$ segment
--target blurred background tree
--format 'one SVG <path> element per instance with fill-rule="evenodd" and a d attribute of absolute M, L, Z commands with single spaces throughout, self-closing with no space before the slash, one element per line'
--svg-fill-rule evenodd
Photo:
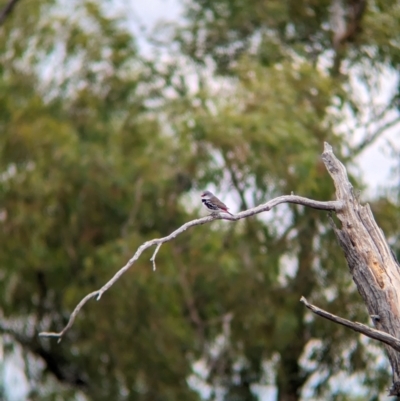
<path fill-rule="evenodd" d="M 146 256 L 97 303 L 88 303 L 62 342 L 37 337 L 38 331 L 62 329 L 78 300 L 107 281 L 145 240 L 165 235 L 199 214 L 199 190 L 214 189 L 235 212 L 259 204 L 277 195 L 294 193 L 321 200 L 333 199 L 333 185 L 319 158 L 324 140 L 330 142 L 347 166 L 355 165 L 355 157 L 398 122 L 400 9 L 397 1 L 380 2 L 221 0 L 184 2 L 185 16 L 172 27 L 164 27 L 153 39 L 162 50 L 149 56 L 140 52 L 127 18 L 113 12 L 114 3 L 97 1 L 63 2 L 37 0 L 19 3 L 0 28 L 0 216 L 1 328 L 6 359 L 11 360 L 19 351 L 23 356 L 30 400 L 173 400 L 180 399 L 253 400 L 265 398 L 287 401 L 311 398 L 349 400 L 358 392 L 373 401 L 388 386 L 390 373 L 378 347 L 353 333 L 311 316 L 298 300 L 303 295 L 320 306 L 353 320 L 368 322 L 368 316 L 353 285 L 342 254 L 330 230 L 326 214 L 296 206 L 283 206 L 263 216 L 232 224 L 224 221 L 196 228 L 161 248 L 155 274 Z M 374 212 L 398 255 L 399 187 L 391 186 L 373 201 Z M 382 101 L 377 101 L 382 70 L 395 80 L 394 90 Z M 362 177 L 354 173 L 355 186 L 363 190 Z"/>

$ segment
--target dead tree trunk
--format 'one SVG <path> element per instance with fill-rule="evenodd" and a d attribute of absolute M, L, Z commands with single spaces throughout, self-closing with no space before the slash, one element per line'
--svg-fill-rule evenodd
<path fill-rule="evenodd" d="M 303 297 L 302 301 L 314 312 L 337 323 L 345 325 L 372 338 L 383 342 L 392 367 L 393 377 L 393 384 L 389 391 L 389 395 L 400 397 L 400 267 L 389 246 L 382 231 L 378 226 L 375 221 L 369 205 L 362 206 L 355 195 L 344 166 L 333 153 L 330 145 L 326 143 L 322 159 L 335 184 L 337 201 L 342 201 L 342 208 L 336 210 L 336 215 L 341 223 L 341 227 L 336 227 L 332 221 L 333 228 L 347 260 L 348 265 L 354 281 L 367 307 L 373 322 L 377 330 L 372 329 L 367 326 L 347 321 L 312 306 Z"/>
<path fill-rule="evenodd" d="M 99 299 L 125 272 L 131 268 L 145 250 L 156 245 L 151 261 L 154 271 L 156 267 L 155 258 L 162 244 L 173 240 L 188 229 L 195 226 L 209 223 L 215 220 L 225 220 L 236 221 L 268 211 L 280 204 L 285 203 L 299 204 L 316 209 L 334 212 L 341 223 L 341 228 L 336 227 L 332 219 L 332 225 L 347 260 L 354 281 L 367 307 L 376 329 L 371 327 L 336 316 L 311 304 L 303 297 L 301 301 L 311 310 L 318 315 L 345 326 L 383 343 L 391 363 L 393 374 L 393 384 L 389 391 L 389 395 L 400 396 L 400 267 L 389 247 L 381 230 L 377 225 L 368 205 L 362 206 L 355 195 L 352 186 L 347 177 L 346 169 L 333 153 L 330 145 L 326 143 L 322 159 L 335 184 L 336 190 L 336 200 L 323 202 L 294 195 L 284 195 L 270 200 L 263 204 L 241 212 L 235 215 L 215 214 L 187 222 L 167 236 L 150 240 L 140 246 L 130 260 L 113 275 L 111 279 L 99 289 L 88 294 L 80 301 L 73 311 L 67 324 L 61 332 L 43 332 L 38 335 L 45 337 L 56 337 L 60 340 L 73 323 L 77 315 L 84 305 L 92 298 Z"/>

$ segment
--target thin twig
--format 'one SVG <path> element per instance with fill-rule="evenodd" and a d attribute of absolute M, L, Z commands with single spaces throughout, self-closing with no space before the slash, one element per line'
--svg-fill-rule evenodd
<path fill-rule="evenodd" d="M 388 345 L 397 351 L 400 351 L 400 340 L 393 336 L 387 333 L 370 327 L 361 323 L 357 322 L 353 322 L 330 313 L 313 305 L 309 303 L 305 297 L 301 297 L 300 301 L 309 309 L 314 313 L 320 316 L 349 328 L 366 336 L 384 343 Z"/>
<path fill-rule="evenodd" d="M 187 222 L 167 236 L 162 238 L 150 240 L 142 244 L 137 250 L 130 260 L 102 287 L 98 290 L 90 293 L 83 298 L 74 309 L 66 326 L 61 332 L 41 332 L 38 336 L 49 337 L 56 337 L 61 338 L 72 325 L 81 308 L 91 299 L 95 297 L 98 301 L 104 293 L 136 262 L 144 251 L 152 246 L 157 245 L 152 257 L 153 269 L 155 269 L 155 258 L 158 251 L 162 244 L 170 241 L 191 227 L 205 224 L 217 220 L 224 220 L 237 221 L 267 211 L 280 204 L 285 203 L 289 203 L 298 204 L 321 210 L 334 211 L 340 211 L 343 206 L 343 201 L 328 201 L 324 202 L 293 195 L 286 195 L 272 199 L 266 203 L 231 216 L 225 213 L 219 214 L 215 214 Z"/>
<path fill-rule="evenodd" d="M 159 243 L 156 248 L 150 260 L 152 262 L 153 266 L 153 271 L 157 270 L 156 269 L 156 266 L 155 259 L 158 252 L 161 247 L 162 243 Z"/>

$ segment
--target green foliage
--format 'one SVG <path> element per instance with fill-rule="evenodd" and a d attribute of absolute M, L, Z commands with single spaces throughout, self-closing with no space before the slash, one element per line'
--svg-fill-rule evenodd
<path fill-rule="evenodd" d="M 174 59 L 166 66 L 143 60 L 123 19 L 112 16 L 100 2 L 82 1 L 66 9 L 57 2 L 38 0 L 17 8 L 0 32 L 1 62 L 0 79 L 0 293 L 6 343 L 19 344 L 36 362 L 26 363 L 39 372 L 30 399 L 76 399 L 79 393 L 92 400 L 195 400 L 201 397 L 186 382 L 200 362 L 206 373 L 202 379 L 214 399 L 220 389 L 226 400 L 255 400 L 254 385 L 276 384 L 279 400 L 298 399 L 309 379 L 323 370 L 315 392 L 328 399 L 350 399 L 338 389 L 328 390 L 328 380 L 339 372 L 363 373 L 367 387 L 384 388 L 383 374 L 372 374 L 373 358 L 366 343 L 344 329 L 311 316 L 299 301 L 302 294 L 322 307 L 351 319 L 366 321 L 366 313 L 355 290 L 325 214 L 295 206 L 282 206 L 264 216 L 231 224 L 223 221 L 194 228 L 162 247 L 157 257 L 157 272 L 152 272 L 149 250 L 99 302 L 86 305 L 61 344 L 36 336 L 42 330 L 62 330 L 77 301 L 104 284 L 144 241 L 169 234 L 175 228 L 198 215 L 198 190 L 212 186 L 234 211 L 254 206 L 280 194 L 294 193 L 321 200 L 334 198 L 332 182 L 319 158 L 324 140 L 330 142 L 338 153 L 349 147 L 345 137 L 334 133 L 338 117 L 330 112 L 349 101 L 347 88 L 339 78 L 318 67 L 313 55 L 330 51 L 330 34 L 323 27 L 329 17 L 328 2 L 201 1 L 187 4 L 187 27 L 177 33 L 184 52 L 196 63 L 211 55 L 221 73 L 230 73 L 231 79 L 206 81 L 199 71 L 199 88 L 195 91 Z M 381 201 L 374 205 L 384 227 L 394 236 L 399 235 L 392 223 L 399 206 Z M 376 57 L 376 61 L 395 64 L 395 48 L 385 48 L 389 32 L 372 24 L 370 30 L 382 29 L 382 42 L 377 40 L 387 58 Z M 397 28 L 388 11 L 397 7 L 386 1 L 381 7 L 369 7 L 366 19 L 375 13 Z M 352 62 L 363 55 L 364 47 L 353 46 L 360 51 L 349 54 Z M 266 362 L 273 366 L 268 374 L 263 370 Z"/>
<path fill-rule="evenodd" d="M 344 19 L 340 22 L 347 28 L 346 49 L 338 49 L 333 40 L 335 33 L 335 9 L 330 1 L 303 0 L 299 1 L 288 0 L 284 1 L 274 0 L 269 1 L 257 0 L 246 1 L 240 0 L 204 0 L 188 2 L 186 9 L 186 24 L 178 33 L 176 38 L 184 53 L 196 62 L 203 64 L 210 56 L 216 64 L 218 73 L 231 74 L 238 59 L 245 55 L 251 54 L 263 65 L 272 66 L 294 56 L 305 58 L 315 63 L 331 58 L 333 53 L 351 63 L 367 60 L 373 64 L 386 63 L 397 69 L 399 60 L 398 39 L 395 33 L 399 31 L 399 3 L 394 0 L 387 0 L 366 2 L 365 10 L 362 1 L 346 2 L 340 3 Z M 359 19 L 355 17 L 360 10 L 364 10 Z"/>
<path fill-rule="evenodd" d="M 283 60 L 290 51 L 295 51 L 300 55 L 313 57 L 326 49 L 329 45 L 329 33 L 321 29 L 329 17 L 330 1 L 283 1 L 275 0 L 266 2 L 261 0 L 244 1 L 240 0 L 228 1 L 224 0 L 210 1 L 205 0 L 200 2 L 189 2 L 186 13 L 188 24 L 178 37 L 184 51 L 197 62 L 203 62 L 209 54 L 217 64 L 218 71 L 224 73 L 230 70 L 235 60 L 243 54 L 247 54 L 249 48 L 254 48 L 261 62 L 265 65 L 272 65 Z M 254 41 L 261 41 L 260 46 L 254 46 Z"/>

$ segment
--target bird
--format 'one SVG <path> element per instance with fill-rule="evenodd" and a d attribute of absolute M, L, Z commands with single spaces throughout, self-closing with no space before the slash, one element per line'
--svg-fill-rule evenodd
<path fill-rule="evenodd" d="M 221 201 L 212 193 L 210 191 L 206 191 L 201 194 L 202 202 L 204 205 L 206 207 L 214 213 L 217 212 L 223 212 L 227 213 L 232 216 L 234 215 L 228 211 L 228 207 Z"/>

